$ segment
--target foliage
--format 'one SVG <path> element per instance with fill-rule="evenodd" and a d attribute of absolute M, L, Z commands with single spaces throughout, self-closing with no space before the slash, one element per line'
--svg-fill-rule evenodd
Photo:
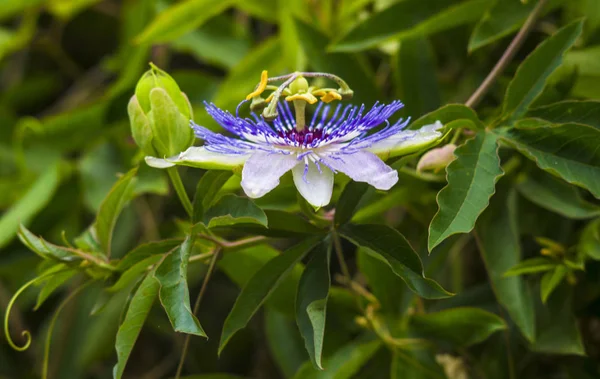
<path fill-rule="evenodd" d="M 6 342 L 0 345 L 0 378 L 334 378 L 594 378 L 600 376 L 600 42 L 600 6 L 596 0 L 214 0 L 4 0 L 0 2 L 0 296 Z M 273 115 L 276 99 L 266 104 L 259 79 L 264 69 L 270 78 L 291 73 L 311 79 L 311 88 L 294 76 L 283 92 L 298 113 L 298 101 L 348 101 L 364 105 L 402 99 L 401 117 L 412 117 L 403 146 L 376 152 L 399 178 L 390 190 L 368 186 L 369 176 L 336 173 L 329 205 L 317 204 L 301 185 L 333 167 L 296 169 L 280 178 L 256 177 L 256 183 L 272 181 L 279 186 L 258 199 L 245 196 L 248 179 L 239 160 L 190 164 L 193 168 L 173 166 L 193 160 L 180 151 L 213 154 L 193 145 L 189 119 L 211 131 L 224 132 L 205 110 L 205 100 L 236 115 L 236 105 L 246 97 L 266 119 Z M 364 153 L 354 166 L 366 168 L 371 153 Z M 273 158 L 262 165 L 277 166 Z M 325 86 L 333 78 L 336 88 Z"/>

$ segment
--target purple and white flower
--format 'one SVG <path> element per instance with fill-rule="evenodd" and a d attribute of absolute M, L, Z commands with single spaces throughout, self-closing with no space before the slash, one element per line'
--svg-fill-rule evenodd
<path fill-rule="evenodd" d="M 243 167 L 241 185 L 245 193 L 252 198 L 261 197 L 276 187 L 284 174 L 291 170 L 295 185 L 302 196 L 316 208 L 329 204 L 332 193 L 335 173 L 342 172 L 355 181 L 366 182 L 380 190 L 388 190 L 398 182 L 398 172 L 385 164 L 383 159 L 411 153 L 430 146 L 443 136 L 440 130 L 444 127 L 439 121 L 416 130 L 404 130 L 410 121 L 401 119 L 393 124 L 387 120 L 404 105 L 399 100 L 386 105 L 377 103 L 367 112 L 364 106 L 338 105 L 334 108 L 320 102 L 313 113 L 312 120 L 299 130 L 296 126 L 295 118 L 287 102 L 278 103 L 278 116 L 270 123 L 253 113 L 251 118 L 244 118 L 219 109 L 213 104 L 206 104 L 206 110 L 224 129 L 233 134 L 235 138 L 216 133 L 191 122 L 195 135 L 205 143 L 200 147 L 191 147 L 177 156 L 163 159 L 146 156 L 146 162 L 152 167 L 165 168 L 178 164 L 209 169 L 232 169 Z"/>

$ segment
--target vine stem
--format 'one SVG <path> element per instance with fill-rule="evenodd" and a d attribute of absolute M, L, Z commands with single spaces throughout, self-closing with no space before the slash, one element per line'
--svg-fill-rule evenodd
<path fill-rule="evenodd" d="M 339 235 L 335 229 L 332 229 L 331 233 L 333 241 L 334 249 L 341 268 L 342 273 L 348 282 L 351 282 L 352 280 L 347 264 L 343 255 L 342 247 Z"/>
<path fill-rule="evenodd" d="M 179 198 L 189 217 L 191 218 L 193 214 L 193 207 L 191 202 L 186 192 L 182 181 L 178 171 L 177 172 L 177 167 L 171 167 L 167 169 L 168 173 L 175 190 Z"/>
<path fill-rule="evenodd" d="M 221 249 L 217 248 L 212 256 L 207 272 L 205 276 L 199 293 L 197 297 L 192 311 L 195 316 L 199 308 L 200 304 L 205 292 L 217 262 Z M 181 374 L 187 353 L 189 346 L 191 335 L 186 335 L 175 377 L 175 379 L 180 379 Z"/>
<path fill-rule="evenodd" d="M 42 379 L 48 379 L 49 362 L 49 358 L 51 342 L 54 327 L 60 313 L 65 306 L 84 289 L 92 283 L 93 283 L 93 280 L 85 283 L 74 290 L 64 299 L 56 310 L 52 318 L 48 328 L 48 332 L 45 343 L 43 364 L 42 373 Z"/>
<path fill-rule="evenodd" d="M 505 69 L 523 43 L 528 34 L 531 32 L 537 18 L 538 18 L 547 2 L 547 0 L 540 0 L 530 14 L 525 22 L 500 59 L 481 84 L 466 102 L 465 105 L 473 108 L 481 101 L 483 97 L 489 90 L 497 78 Z"/>

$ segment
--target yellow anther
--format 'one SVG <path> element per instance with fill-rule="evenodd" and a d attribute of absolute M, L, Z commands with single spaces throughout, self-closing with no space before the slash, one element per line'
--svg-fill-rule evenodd
<path fill-rule="evenodd" d="M 263 70 L 261 74 L 261 77 L 260 82 L 256 90 L 251 93 L 247 95 L 246 100 L 249 100 L 256 96 L 257 96 L 261 95 L 264 90 L 266 89 L 268 78 L 268 74 L 267 70 Z"/>
<path fill-rule="evenodd" d="M 305 93 L 301 94 L 296 94 L 289 96 L 288 96 L 284 99 L 287 101 L 299 100 L 303 100 L 309 103 L 310 104 L 315 104 L 318 100 L 317 98 L 310 93 Z"/>
<path fill-rule="evenodd" d="M 330 91 L 326 93 L 321 97 L 321 101 L 326 102 L 324 103 L 329 103 L 335 100 L 342 100 L 342 97 L 338 92 L 334 91 Z"/>
<path fill-rule="evenodd" d="M 270 94 L 265 100 L 266 103 L 270 103 L 273 98 L 274 94 L 274 92 Z"/>

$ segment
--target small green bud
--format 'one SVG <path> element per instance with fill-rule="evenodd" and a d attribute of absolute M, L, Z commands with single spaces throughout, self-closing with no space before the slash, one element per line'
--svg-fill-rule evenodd
<path fill-rule="evenodd" d="M 290 84 L 289 89 L 290 90 L 292 94 L 304 93 L 308 91 L 309 86 L 308 81 L 303 77 L 299 77 L 296 79 Z"/>
<path fill-rule="evenodd" d="M 159 88 L 155 88 L 150 91 L 150 97 L 151 110 L 148 115 L 153 136 L 153 145 L 159 154 L 159 156 L 173 156 L 185 150 L 193 144 L 194 136 L 193 131 L 189 124 L 189 119 L 187 115 L 180 112 L 178 108 L 166 90 Z"/>
<path fill-rule="evenodd" d="M 136 87 L 135 93 L 128 106 L 133 138 L 141 149 L 148 155 L 162 157 L 175 155 L 185 150 L 193 144 L 194 134 L 189 122 L 192 117 L 192 107 L 186 95 L 182 92 L 172 77 L 152 64 L 151 68 L 141 77 Z"/>
<path fill-rule="evenodd" d="M 156 156 L 156 152 L 152 144 L 153 135 L 149 119 L 144 113 L 135 94 L 130 100 L 127 108 L 131 126 L 131 130 L 133 138 L 138 146 L 139 146 L 146 155 Z"/>
<path fill-rule="evenodd" d="M 191 117 L 189 103 L 181 91 L 178 85 L 172 77 L 164 71 L 155 66 L 154 64 L 150 63 L 151 69 L 145 72 L 138 82 L 135 90 L 135 94 L 141 106 L 145 113 L 149 113 L 151 109 L 150 98 L 149 100 L 150 91 L 155 88 L 163 88 L 169 95 L 180 111 L 182 113 L 191 120 Z"/>

